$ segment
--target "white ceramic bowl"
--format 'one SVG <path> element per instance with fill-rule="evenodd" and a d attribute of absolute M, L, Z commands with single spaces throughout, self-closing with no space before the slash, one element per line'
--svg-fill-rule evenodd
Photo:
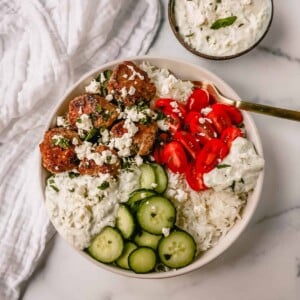
<path fill-rule="evenodd" d="M 247 204 L 243 210 L 241 220 L 237 221 L 233 228 L 229 231 L 227 235 L 220 239 L 217 245 L 200 256 L 191 264 L 181 269 L 158 273 L 138 274 L 98 262 L 83 251 L 76 250 L 84 256 L 90 261 L 96 265 L 107 270 L 126 276 L 140 278 L 166 278 L 184 274 L 197 269 L 212 261 L 232 245 L 246 227 L 254 213 L 259 200 L 262 188 L 264 171 L 262 171 L 259 177 L 255 188 L 248 198 Z M 239 99 L 238 95 L 221 79 L 209 71 L 201 67 L 176 59 L 152 57 L 145 56 L 143 57 L 135 57 L 125 59 L 140 63 L 146 60 L 156 66 L 166 68 L 175 74 L 178 78 L 190 80 L 201 80 L 205 79 L 215 83 L 222 93 L 235 99 Z M 84 87 L 100 72 L 106 69 L 111 69 L 124 60 L 118 60 L 106 64 L 85 75 L 69 89 L 62 99 L 58 102 L 58 106 L 53 112 L 51 120 L 48 125 L 48 128 L 55 127 L 56 116 L 63 114 L 67 109 L 69 101 L 84 92 Z M 259 134 L 252 118 L 248 113 L 243 112 L 244 120 L 248 138 L 254 143 L 259 154 L 263 156 L 263 151 Z M 40 159 L 40 178 L 42 193 L 44 194 L 46 179 L 50 174 L 42 167 Z"/>

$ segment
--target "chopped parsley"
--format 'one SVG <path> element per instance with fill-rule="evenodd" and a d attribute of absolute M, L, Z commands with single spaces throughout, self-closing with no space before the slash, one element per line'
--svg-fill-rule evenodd
<path fill-rule="evenodd" d="M 107 189 L 109 186 L 109 182 L 105 181 L 101 184 L 101 185 L 97 187 L 98 189 L 103 190 Z"/>
<path fill-rule="evenodd" d="M 50 184 L 50 186 L 54 191 L 59 192 L 59 190 L 54 184 Z"/>
<path fill-rule="evenodd" d="M 92 128 L 86 136 L 84 140 L 87 141 L 89 141 L 97 135 L 98 131 L 96 128 Z"/>
<path fill-rule="evenodd" d="M 63 137 L 58 137 L 60 138 L 53 138 L 52 140 L 52 144 L 56 146 L 58 146 L 64 149 L 67 149 L 69 147 L 70 141 L 67 139 Z"/>
<path fill-rule="evenodd" d="M 194 33 L 190 33 L 190 34 L 184 36 L 187 37 L 191 37 L 195 34 Z"/>
<path fill-rule="evenodd" d="M 232 190 L 233 193 L 235 191 L 235 187 L 236 181 L 233 181 L 233 182 L 230 187 Z"/>
<path fill-rule="evenodd" d="M 218 30 L 218 29 L 230 26 L 237 20 L 237 17 L 235 16 L 231 16 L 229 17 L 218 19 L 212 24 L 210 28 L 214 30 Z"/>
<path fill-rule="evenodd" d="M 80 174 L 78 173 L 73 172 L 69 172 L 68 174 L 69 178 L 73 179 L 74 178 L 80 176 Z"/>
<path fill-rule="evenodd" d="M 245 183 L 243 178 L 241 178 L 240 181 L 243 185 Z"/>
<path fill-rule="evenodd" d="M 231 167 L 231 165 L 225 164 L 219 164 L 221 165 L 217 165 L 216 168 L 219 169 Z"/>
<path fill-rule="evenodd" d="M 76 121 L 76 123 L 82 123 L 82 121 L 79 117 Z"/>

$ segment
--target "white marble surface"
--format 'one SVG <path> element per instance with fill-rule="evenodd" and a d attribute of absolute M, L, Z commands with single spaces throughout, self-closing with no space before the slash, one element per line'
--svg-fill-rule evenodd
<path fill-rule="evenodd" d="M 187 275 L 175 278 L 162 280 L 140 280 L 122 277 L 97 268 L 75 252 L 58 236 L 49 244 L 48 252 L 40 266 L 32 278 L 23 296 L 24 300 L 42 300 L 70 299 L 74 300 L 147 299 L 231 299 L 258 299 L 263 300 L 300 299 L 300 123 L 257 115 L 253 115 L 262 138 L 266 161 L 265 183 L 260 204 L 247 230 L 229 250 L 216 260 L 199 270 Z M 214 72 L 230 84 L 243 98 L 263 103 L 288 107 L 300 110 L 300 20 L 299 16 L 300 4 L 299 0 L 274 0 L 275 12 L 273 23 L 269 33 L 259 47 L 243 57 L 229 61 L 219 62 L 210 61 L 198 58 L 189 53 L 178 44 L 171 32 L 166 19 L 166 0 L 162 0 L 164 11 L 164 19 L 159 33 L 148 54 L 153 55 L 178 57 L 202 66 Z"/>

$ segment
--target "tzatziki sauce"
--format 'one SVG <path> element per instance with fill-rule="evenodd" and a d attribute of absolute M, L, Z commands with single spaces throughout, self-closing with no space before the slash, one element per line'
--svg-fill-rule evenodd
<path fill-rule="evenodd" d="M 246 50 L 256 43 L 264 34 L 269 24 L 272 12 L 272 5 L 271 0 L 241 0 L 239 1 L 233 0 L 175 0 L 174 12 L 177 27 L 184 41 L 197 51 L 207 55 L 216 56 L 228 56 L 237 54 Z"/>

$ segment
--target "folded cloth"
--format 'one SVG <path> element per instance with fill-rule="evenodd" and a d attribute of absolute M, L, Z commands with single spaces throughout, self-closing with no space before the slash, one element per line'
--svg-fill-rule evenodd
<path fill-rule="evenodd" d="M 105 62 L 121 57 L 145 54 L 157 31 L 160 21 L 160 5 L 158 0 L 91 0 L 87 1 L 75 0 L 1 0 L 0 5 L 0 88 L 1 92 L 0 119 L 0 285 L 0 300 L 18 299 L 21 288 L 32 273 L 44 251 L 47 242 L 54 232 L 44 209 L 42 192 L 39 188 L 39 179 L 38 175 L 39 157 L 38 145 L 52 110 L 67 88 L 85 72 L 95 68 Z"/>

